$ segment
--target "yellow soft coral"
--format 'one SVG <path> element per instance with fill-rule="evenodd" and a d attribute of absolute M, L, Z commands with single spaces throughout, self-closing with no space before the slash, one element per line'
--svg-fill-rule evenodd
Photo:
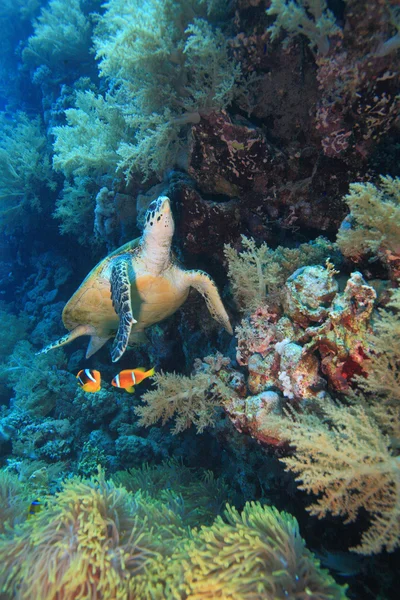
<path fill-rule="evenodd" d="M 173 433 L 177 434 L 194 424 L 199 434 L 207 427 L 215 423 L 215 408 L 221 404 L 221 394 L 229 397 L 230 391 L 221 380 L 205 372 L 199 372 L 189 377 L 173 373 L 156 373 L 152 381 L 158 386 L 142 395 L 142 399 L 146 404 L 135 407 L 135 412 L 139 419 L 139 424 L 143 426 L 149 426 L 161 419 L 163 424 L 175 417 Z"/>
<path fill-rule="evenodd" d="M 360 398 L 354 399 L 354 405 L 347 406 L 325 400 L 319 403 L 320 415 L 306 414 L 293 414 L 293 420 L 281 419 L 280 434 L 295 447 L 295 455 L 281 459 L 297 476 L 296 480 L 302 484 L 298 488 L 313 494 L 316 498 L 309 508 L 309 512 L 319 518 L 325 517 L 329 512 L 337 516 L 344 516 L 347 523 L 355 521 L 362 508 L 371 515 L 371 525 L 363 535 L 359 546 L 350 549 L 362 554 L 378 553 L 384 548 L 391 552 L 400 545 L 400 462 L 395 448 L 391 447 L 391 441 L 381 428 L 382 423 L 373 407 L 363 406 Z"/>
<path fill-rule="evenodd" d="M 392 278 L 396 280 L 400 275 L 400 178 L 393 178 L 389 176 L 381 176 L 379 187 L 369 183 L 356 183 L 350 184 L 349 194 L 343 197 L 350 209 L 350 214 L 343 223 L 338 233 L 337 242 L 342 253 L 356 262 L 369 253 L 381 259 L 386 265 Z"/>

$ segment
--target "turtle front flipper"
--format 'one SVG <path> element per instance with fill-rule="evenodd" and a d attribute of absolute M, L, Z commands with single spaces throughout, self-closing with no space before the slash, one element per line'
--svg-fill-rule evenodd
<path fill-rule="evenodd" d="M 79 325 L 71 331 L 54 342 L 48 345 L 40 351 L 36 353 L 36 355 L 45 354 L 51 350 L 65 345 L 69 343 L 75 339 L 81 336 L 88 335 L 92 335 L 93 329 L 90 325 Z"/>
<path fill-rule="evenodd" d="M 119 318 L 119 327 L 113 345 L 111 352 L 111 357 L 113 362 L 117 362 L 121 357 L 125 351 L 128 343 L 132 325 L 137 322 L 132 313 L 131 300 L 131 286 L 134 276 L 130 255 L 123 255 L 114 261 L 111 273 L 111 295 L 114 308 Z"/>
<path fill-rule="evenodd" d="M 204 297 L 208 309 L 212 317 L 220 323 L 229 334 L 233 335 L 233 331 L 230 322 L 229 317 L 225 309 L 216 286 L 213 280 L 206 272 L 198 270 L 194 270 L 184 272 L 184 282 L 188 285 L 196 289 Z"/>

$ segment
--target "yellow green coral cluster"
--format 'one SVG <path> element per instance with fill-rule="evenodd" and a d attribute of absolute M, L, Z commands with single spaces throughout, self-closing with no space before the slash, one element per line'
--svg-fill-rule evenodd
<path fill-rule="evenodd" d="M 346 597 L 345 589 L 337 584 L 305 547 L 295 518 L 274 508 L 254 503 L 246 504 L 241 514 L 228 505 L 223 517 L 218 517 L 212 525 L 190 530 L 180 509 L 184 500 L 178 495 L 168 503 L 157 500 L 140 489 L 135 494 L 108 480 L 99 472 L 98 476 L 83 480 L 76 477 L 65 482 L 60 492 L 45 499 L 43 510 L 20 525 L 9 526 L 6 533 L 0 536 L 0 588 L 3 599 L 68 600 L 100 599 L 107 600 L 220 598 L 225 600 L 256 599 L 301 599 L 305 597 L 339 599 Z"/>

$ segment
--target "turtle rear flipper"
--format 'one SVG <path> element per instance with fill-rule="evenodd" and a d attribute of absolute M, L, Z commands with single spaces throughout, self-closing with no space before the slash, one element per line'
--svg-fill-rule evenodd
<path fill-rule="evenodd" d="M 117 362 L 121 357 L 125 351 L 128 343 L 132 325 L 137 322 L 133 316 L 131 305 L 131 285 L 134 278 L 134 273 L 131 262 L 131 257 L 128 255 L 123 255 L 114 262 L 112 269 L 110 282 L 111 284 L 111 295 L 114 308 L 119 318 L 119 327 L 113 345 L 111 352 L 111 357 L 113 362 Z"/>
<path fill-rule="evenodd" d="M 79 325 L 71 331 L 54 342 L 48 345 L 40 351 L 36 353 L 36 355 L 45 354 L 51 350 L 60 347 L 69 343 L 75 339 L 81 336 L 87 335 L 91 335 L 93 330 L 92 326 L 86 325 Z"/>
<path fill-rule="evenodd" d="M 96 352 L 107 342 L 110 337 L 101 337 L 93 335 L 92 335 L 90 339 L 86 353 L 86 358 L 88 359 L 89 358 Z"/>

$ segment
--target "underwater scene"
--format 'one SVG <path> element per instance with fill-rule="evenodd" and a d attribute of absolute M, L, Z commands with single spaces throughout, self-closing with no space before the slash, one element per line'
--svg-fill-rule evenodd
<path fill-rule="evenodd" d="M 0 0 L 0 600 L 390 600 L 400 596 L 400 0 Z"/>

